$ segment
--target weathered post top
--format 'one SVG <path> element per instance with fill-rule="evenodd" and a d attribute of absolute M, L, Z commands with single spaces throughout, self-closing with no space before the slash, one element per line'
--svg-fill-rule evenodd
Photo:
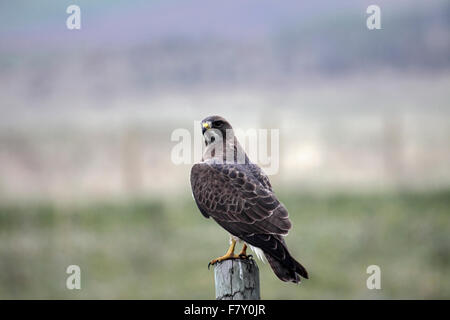
<path fill-rule="evenodd" d="M 253 259 L 230 259 L 215 264 L 214 272 L 215 276 L 215 291 L 217 300 L 259 300 L 260 298 L 259 269 L 256 263 Z"/>

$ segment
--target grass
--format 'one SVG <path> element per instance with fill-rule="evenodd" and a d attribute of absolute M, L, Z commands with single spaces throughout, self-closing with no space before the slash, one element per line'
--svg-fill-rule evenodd
<path fill-rule="evenodd" d="M 214 221 L 202 218 L 191 198 L 178 198 L 175 202 L 162 199 L 137 199 L 102 201 L 70 205 L 63 205 L 45 201 L 32 203 L 0 203 L 0 299 L 40 299 L 210 299 L 214 298 L 213 270 L 208 271 L 207 264 L 209 260 L 225 252 L 229 237 Z M 298 286 L 281 282 L 275 276 L 268 265 L 258 261 L 261 274 L 261 293 L 263 299 L 399 299 L 450 298 L 450 191 L 424 193 L 316 195 L 312 194 L 278 193 L 289 210 L 294 227 L 286 238 L 292 254 L 305 265 L 310 273 L 310 279 Z M 81 267 L 81 290 L 68 290 L 65 286 L 67 265 L 75 264 Z M 381 267 L 381 290 L 368 290 L 366 286 L 366 267 L 373 264 Z"/>

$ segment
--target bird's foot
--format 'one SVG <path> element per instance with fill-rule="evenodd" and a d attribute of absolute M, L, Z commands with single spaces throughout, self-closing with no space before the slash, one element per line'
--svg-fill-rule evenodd
<path fill-rule="evenodd" d="M 229 254 L 225 254 L 224 256 L 216 258 L 216 259 L 211 260 L 209 264 L 208 265 L 208 269 L 209 269 L 211 265 L 215 265 L 216 263 L 221 262 L 226 260 L 235 259 L 239 259 L 242 257 L 239 255 L 237 255 L 233 253 Z"/>
<path fill-rule="evenodd" d="M 238 256 L 242 259 L 249 259 L 253 256 L 251 255 L 247 255 L 246 250 L 247 250 L 247 246 L 245 243 L 241 251 Z"/>

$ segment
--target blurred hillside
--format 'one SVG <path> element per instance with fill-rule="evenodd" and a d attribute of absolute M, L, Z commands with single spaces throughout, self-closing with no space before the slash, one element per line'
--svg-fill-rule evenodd
<path fill-rule="evenodd" d="M 84 109 L 40 109 L 34 112 L 11 109 L 14 114 L 0 131 L 0 175 L 0 192 L 5 197 L 39 197 L 64 198 L 119 195 L 128 194 L 190 193 L 189 178 L 190 165 L 175 165 L 170 158 L 172 148 L 178 143 L 170 140 L 172 130 L 184 127 L 194 134 L 194 122 L 210 114 L 223 114 L 237 129 L 266 128 L 280 130 L 280 168 L 278 174 L 272 176 L 275 186 L 281 185 L 310 190 L 379 190 L 409 188 L 422 190 L 446 188 L 450 181 L 450 148 L 448 142 L 450 131 L 448 108 L 450 78 L 423 78 L 415 80 L 378 77 L 369 82 L 348 79 L 343 83 L 330 81 L 307 85 L 299 90 L 281 90 L 274 92 L 251 90 L 230 91 L 226 93 L 179 93 L 149 98 L 148 107 L 130 103 L 123 109 L 120 102 L 100 110 Z"/>

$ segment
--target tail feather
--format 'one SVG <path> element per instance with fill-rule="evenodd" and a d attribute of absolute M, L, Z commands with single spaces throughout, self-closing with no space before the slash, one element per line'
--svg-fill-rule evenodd
<path fill-rule="evenodd" d="M 251 245 L 262 250 L 266 258 L 274 272 L 281 281 L 290 281 L 298 284 L 301 280 L 301 277 L 308 279 L 308 274 L 305 268 L 290 255 L 286 244 L 282 236 L 276 235 L 253 234 L 253 235 L 239 237 Z"/>
<path fill-rule="evenodd" d="M 266 258 L 277 277 L 281 280 L 287 282 L 292 282 L 297 283 L 301 282 L 301 277 L 308 279 L 308 274 L 306 270 L 302 265 L 289 255 L 282 262 L 266 253 Z"/>

